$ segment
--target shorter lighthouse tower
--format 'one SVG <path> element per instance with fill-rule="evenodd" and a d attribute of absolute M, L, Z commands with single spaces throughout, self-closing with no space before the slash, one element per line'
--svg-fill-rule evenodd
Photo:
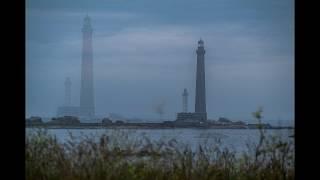
<path fill-rule="evenodd" d="M 71 85 L 72 85 L 71 81 L 69 77 L 67 77 L 65 81 L 65 106 L 71 106 Z"/>
<path fill-rule="evenodd" d="M 182 96 L 182 111 L 184 112 L 188 112 L 188 93 L 186 88 L 185 88 L 183 93 Z"/>

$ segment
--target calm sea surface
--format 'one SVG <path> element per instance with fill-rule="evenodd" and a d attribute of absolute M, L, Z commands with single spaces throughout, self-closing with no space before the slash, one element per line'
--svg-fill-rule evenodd
<path fill-rule="evenodd" d="M 163 140 L 166 141 L 174 138 L 180 143 L 182 143 L 190 145 L 192 149 L 196 148 L 198 144 L 208 143 L 211 144 L 216 143 L 216 139 L 220 139 L 222 147 L 226 147 L 236 151 L 240 152 L 247 149 L 246 144 L 258 143 L 259 137 L 259 131 L 254 129 L 134 129 L 136 130 L 128 129 L 115 130 L 111 129 L 48 129 L 48 133 L 57 137 L 58 141 L 62 142 L 62 143 L 70 139 L 70 133 L 75 137 L 82 138 L 85 136 L 91 136 L 100 137 L 98 136 L 105 133 L 108 134 L 126 134 L 132 139 L 140 138 L 144 136 L 148 137 L 153 141 Z M 266 135 L 273 135 L 280 136 L 284 140 L 288 141 L 292 141 L 294 139 L 287 137 L 294 133 L 294 130 L 282 129 L 276 130 L 266 130 Z M 26 131 L 27 135 L 37 130 L 32 128 L 27 128 Z"/>

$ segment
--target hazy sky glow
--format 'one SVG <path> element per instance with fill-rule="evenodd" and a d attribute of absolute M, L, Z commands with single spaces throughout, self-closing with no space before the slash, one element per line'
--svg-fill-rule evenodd
<path fill-rule="evenodd" d="M 280 119 L 287 120 L 294 119 L 294 0 L 157 0 L 90 0 L 85 1 L 57 0 L 27 0 L 26 25 L 26 115 L 55 116 L 57 106 L 62 105 L 64 100 L 64 81 L 67 76 L 72 80 L 72 105 L 79 105 L 81 52 L 82 35 L 81 30 L 83 19 L 87 12 L 91 18 L 94 30 L 93 38 L 95 91 L 96 111 L 97 115 L 106 116 L 110 113 L 117 113 L 130 118 L 159 118 L 152 108 L 155 103 L 166 101 L 164 118 L 173 120 L 176 113 L 182 111 L 182 92 L 185 87 L 189 92 L 189 110 L 194 111 L 196 57 L 195 51 L 200 37 L 204 40 L 206 52 L 206 81 L 207 109 L 209 120 L 224 116 L 232 119 L 247 120 L 252 119 L 251 114 L 259 106 L 263 106 L 265 119 L 276 120 Z"/>

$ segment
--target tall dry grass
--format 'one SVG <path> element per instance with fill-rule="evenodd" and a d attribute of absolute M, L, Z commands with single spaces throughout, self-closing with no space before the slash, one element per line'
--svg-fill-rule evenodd
<path fill-rule="evenodd" d="M 178 180 L 225 179 L 237 180 L 248 179 L 256 180 L 263 179 L 269 180 L 286 179 L 294 179 L 294 142 L 277 136 L 267 136 L 263 129 L 260 129 L 260 138 L 258 143 L 247 144 L 248 149 L 239 155 L 227 148 L 221 148 L 219 141 L 213 144 L 206 143 L 198 146 L 195 151 L 189 146 L 178 142 L 174 139 L 167 141 L 162 140 L 152 141 L 146 136 L 141 137 L 136 139 L 132 139 L 130 133 L 122 131 L 115 131 L 111 134 L 104 134 L 98 137 L 92 136 L 84 136 L 80 139 L 70 134 L 70 140 L 64 143 L 59 142 L 45 130 L 39 130 L 26 136 L 25 149 L 26 179 L 35 180 L 39 179 L 62 180 L 106 180 L 110 179 L 123 180 L 151 180 Z"/>

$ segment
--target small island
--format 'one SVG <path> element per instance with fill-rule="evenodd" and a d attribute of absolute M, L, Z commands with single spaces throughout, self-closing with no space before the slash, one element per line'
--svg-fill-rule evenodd
<path fill-rule="evenodd" d="M 248 124 L 244 122 L 240 121 L 232 121 L 226 118 L 220 118 L 217 120 L 208 120 L 204 121 L 191 119 L 178 119 L 173 121 L 153 122 L 126 122 L 122 120 L 112 120 L 108 118 L 104 118 L 97 122 L 81 122 L 78 117 L 73 116 L 53 117 L 49 122 L 44 122 L 41 117 L 36 117 L 34 116 L 26 119 L 26 128 L 45 128 L 68 129 L 79 129 L 102 128 L 107 128 L 130 129 L 157 129 L 180 128 L 188 128 L 211 129 L 257 129 L 261 128 L 266 129 L 293 129 L 293 127 L 287 126 L 273 126 L 267 123 L 255 124 Z"/>

